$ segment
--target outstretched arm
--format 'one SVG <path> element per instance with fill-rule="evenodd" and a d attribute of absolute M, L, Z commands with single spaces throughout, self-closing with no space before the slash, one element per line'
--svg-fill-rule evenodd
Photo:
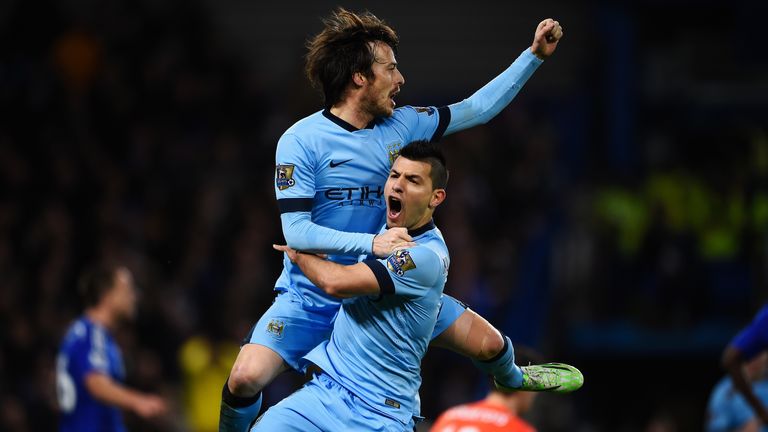
<path fill-rule="evenodd" d="M 468 98 L 462 101 L 449 106 L 451 119 L 445 133 L 446 135 L 488 122 L 510 103 L 530 77 L 544 60 L 553 54 L 563 33 L 562 28 L 556 20 L 547 19 L 538 24 L 531 47 L 527 49 L 503 72 Z"/>
<path fill-rule="evenodd" d="M 109 377 L 108 375 L 96 372 L 91 372 L 86 375 L 85 380 L 85 386 L 88 392 L 96 399 L 106 404 L 114 406 L 126 410 L 132 411 L 144 418 L 154 417 L 164 413 L 167 409 L 166 405 L 164 400 L 157 396 L 138 392 L 127 387 Z"/>

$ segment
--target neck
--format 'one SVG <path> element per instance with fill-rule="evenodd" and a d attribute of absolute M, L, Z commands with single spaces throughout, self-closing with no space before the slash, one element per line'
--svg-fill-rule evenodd
<path fill-rule="evenodd" d="M 331 107 L 329 112 L 359 129 L 365 128 L 374 118 L 372 115 L 362 110 L 359 104 L 349 101 L 345 101 Z"/>
<path fill-rule="evenodd" d="M 486 402 L 506 408 L 510 412 L 515 415 L 519 415 L 519 406 L 517 398 L 495 392 L 491 392 L 486 398 Z"/>
<path fill-rule="evenodd" d="M 104 308 L 94 307 L 86 310 L 85 315 L 92 321 L 102 326 L 112 330 L 115 324 L 115 320 L 112 314 Z"/>
<path fill-rule="evenodd" d="M 426 222 L 421 224 L 415 225 L 412 227 L 407 228 L 410 236 L 415 237 L 420 235 L 429 230 L 434 228 L 435 226 L 431 219 Z M 394 226 L 388 223 L 386 228 L 393 228 Z"/>

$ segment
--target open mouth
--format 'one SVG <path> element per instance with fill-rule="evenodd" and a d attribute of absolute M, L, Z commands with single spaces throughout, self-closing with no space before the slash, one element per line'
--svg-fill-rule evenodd
<path fill-rule="evenodd" d="M 390 196 L 388 199 L 388 217 L 391 219 L 396 219 L 400 214 L 402 210 L 402 203 L 397 197 Z"/>
<path fill-rule="evenodd" d="M 393 107 L 396 106 L 395 99 L 394 101 L 395 95 L 396 97 L 399 92 L 400 91 L 392 91 L 394 92 L 390 93 L 390 101 Z"/>

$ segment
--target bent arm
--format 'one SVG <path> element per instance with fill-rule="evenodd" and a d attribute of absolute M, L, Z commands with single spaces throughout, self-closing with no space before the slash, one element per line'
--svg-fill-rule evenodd
<path fill-rule="evenodd" d="M 447 135 L 487 122 L 494 117 L 511 102 L 523 86 L 541 64 L 544 61 L 535 56 L 529 47 L 523 52 L 507 69 L 468 98 L 460 102 L 449 105 L 451 119 L 445 133 Z"/>
<path fill-rule="evenodd" d="M 366 264 L 360 263 L 352 265 L 342 265 L 322 259 L 314 255 L 306 254 L 296 254 L 293 260 L 307 277 L 319 288 L 331 296 L 342 298 L 364 295 L 375 295 L 380 292 L 379 283 L 373 272 Z"/>
<path fill-rule="evenodd" d="M 374 235 L 366 233 L 353 233 L 340 231 L 318 225 L 311 220 L 311 213 L 307 211 L 285 213 L 281 214 L 282 231 L 287 243 L 292 249 L 310 252 L 330 254 L 358 255 L 371 254 Z"/>

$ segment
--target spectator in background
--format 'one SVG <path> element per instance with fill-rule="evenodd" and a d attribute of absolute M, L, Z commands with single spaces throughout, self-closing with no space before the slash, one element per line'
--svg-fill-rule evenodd
<path fill-rule="evenodd" d="M 766 351 L 768 347 L 768 304 L 759 311 L 750 325 L 737 334 L 724 351 L 722 361 L 723 365 L 727 371 L 734 390 L 741 393 L 746 403 L 738 403 L 743 406 L 738 409 L 742 417 L 737 425 L 745 423 L 750 417 L 754 416 L 755 424 L 754 428 L 745 430 L 758 430 L 757 426 L 761 422 L 764 428 L 759 430 L 768 430 L 768 411 L 765 406 L 768 402 L 768 383 L 764 382 L 765 362 Z M 718 392 L 721 386 L 728 384 L 720 383 L 713 393 L 713 401 L 710 401 L 710 416 L 714 416 L 712 404 L 717 402 Z M 737 429 L 716 428 L 710 425 L 710 430 L 735 430 Z M 735 405 L 731 408 L 736 411 Z"/>
<path fill-rule="evenodd" d="M 710 397 L 707 410 L 706 431 L 715 432 L 738 431 L 742 432 L 755 431 L 768 431 L 766 427 L 761 427 L 759 420 L 755 415 L 755 411 L 751 408 L 744 398 L 735 388 L 734 381 L 729 375 L 720 380 L 713 390 Z M 766 379 L 766 369 L 768 358 L 768 352 L 763 351 L 750 361 L 743 365 L 743 374 L 752 392 L 762 404 L 768 403 L 768 379 Z"/>
<path fill-rule="evenodd" d="M 479 401 L 450 408 L 440 416 L 430 430 L 434 432 L 456 432 L 466 430 L 470 430 L 474 432 L 533 432 L 537 429 L 520 417 L 530 410 L 538 393 L 525 391 L 508 393 L 497 390 L 491 381 L 492 389 L 485 399 Z M 516 357 L 519 364 L 542 363 L 542 356 L 533 350 L 524 346 L 516 345 L 515 350 Z"/>
<path fill-rule="evenodd" d="M 144 418 L 156 417 L 166 411 L 166 403 L 160 397 L 130 389 L 123 384 L 125 372 L 121 353 L 111 334 L 125 320 L 133 318 L 136 312 L 137 295 L 131 272 L 127 268 L 118 266 L 100 266 L 82 276 L 79 289 L 85 306 L 85 313 L 70 326 L 59 351 L 56 364 L 58 402 L 61 413 L 60 430 L 81 432 L 90 431 L 99 432 L 122 431 L 126 430 L 119 410 L 129 410 Z"/>

